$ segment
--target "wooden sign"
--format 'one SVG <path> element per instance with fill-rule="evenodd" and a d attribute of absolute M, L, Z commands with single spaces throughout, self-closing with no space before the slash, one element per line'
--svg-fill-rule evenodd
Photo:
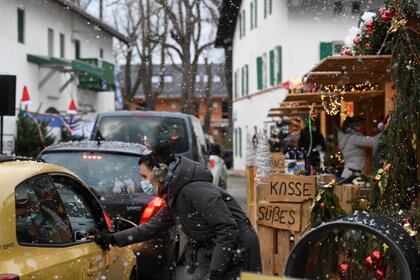
<path fill-rule="evenodd" d="M 301 225 L 301 205 L 293 203 L 276 203 L 262 202 L 258 203 L 257 218 L 258 224 L 279 229 L 283 229 L 297 232 L 300 231 Z"/>
<path fill-rule="evenodd" d="M 287 280 L 287 279 L 291 280 L 290 278 L 286 278 L 280 277 L 263 275 L 259 274 L 242 272 L 241 275 L 240 279 L 243 280 Z"/>
<path fill-rule="evenodd" d="M 272 159 L 271 159 L 273 171 L 275 173 L 284 173 L 284 166 L 285 158 L 283 153 L 277 152 L 279 153 L 271 153 Z"/>
<path fill-rule="evenodd" d="M 270 202 L 302 202 L 310 199 L 314 199 L 316 191 L 316 178 L 313 176 L 303 176 L 285 175 L 277 175 L 269 177 L 268 185 L 265 186 L 263 190 L 265 199 Z"/>

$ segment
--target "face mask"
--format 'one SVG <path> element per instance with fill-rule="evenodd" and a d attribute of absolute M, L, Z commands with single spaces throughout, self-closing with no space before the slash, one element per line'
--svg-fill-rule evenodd
<path fill-rule="evenodd" d="M 150 195 L 157 195 L 158 192 L 157 187 L 153 186 L 150 182 L 151 181 L 141 181 L 141 187 L 145 193 L 149 194 Z"/>

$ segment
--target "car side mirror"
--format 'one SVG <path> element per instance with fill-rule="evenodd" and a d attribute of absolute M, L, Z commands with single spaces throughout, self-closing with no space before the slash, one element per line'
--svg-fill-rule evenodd
<path fill-rule="evenodd" d="M 128 220 L 121 218 L 118 217 L 113 220 L 113 225 L 116 232 L 117 232 L 129 229 L 137 226 L 136 224 Z"/>

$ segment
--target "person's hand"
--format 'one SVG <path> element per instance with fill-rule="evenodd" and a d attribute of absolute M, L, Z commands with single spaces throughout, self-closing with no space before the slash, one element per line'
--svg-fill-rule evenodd
<path fill-rule="evenodd" d="M 210 271 L 210 275 L 209 280 L 223 280 L 224 278 L 224 273 L 219 271 Z"/>
<path fill-rule="evenodd" d="M 101 232 L 97 230 L 95 230 L 90 233 L 93 237 L 94 242 L 99 245 L 102 249 L 103 250 L 109 250 L 109 246 L 111 245 L 115 245 L 116 243 L 115 239 L 112 233 L 106 232 Z"/>

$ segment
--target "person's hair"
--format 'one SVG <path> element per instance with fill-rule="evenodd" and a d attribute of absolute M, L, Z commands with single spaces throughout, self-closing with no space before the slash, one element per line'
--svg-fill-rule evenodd
<path fill-rule="evenodd" d="M 347 128 L 351 128 L 355 129 L 355 127 L 363 124 L 364 120 L 363 118 L 355 117 L 347 117 L 344 122 L 342 127 L 342 131 L 345 132 Z"/>
<path fill-rule="evenodd" d="M 149 168 L 152 169 L 156 167 L 160 168 L 160 164 L 170 165 L 169 164 L 176 159 L 172 151 L 172 149 L 169 142 L 165 140 L 160 140 L 150 149 L 152 149 L 151 153 L 146 155 L 141 155 L 138 162 L 139 165 L 144 164 Z"/>

